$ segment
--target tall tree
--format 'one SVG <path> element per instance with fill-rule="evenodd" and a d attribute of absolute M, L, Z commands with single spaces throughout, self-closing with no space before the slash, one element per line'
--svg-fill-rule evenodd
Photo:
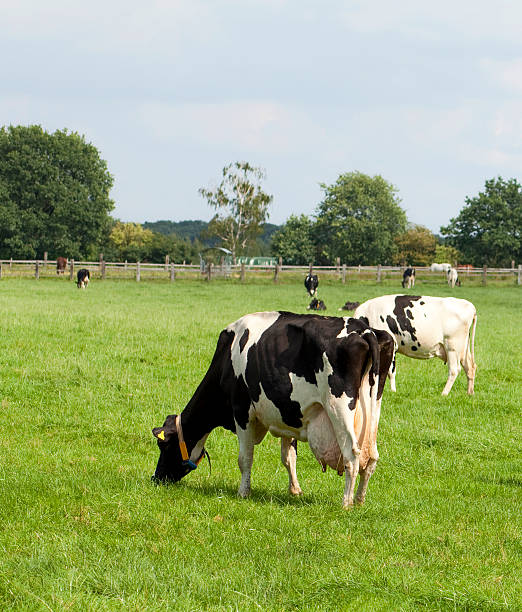
<path fill-rule="evenodd" d="M 262 232 L 264 223 L 268 217 L 268 208 L 272 200 L 272 196 L 265 193 L 261 187 L 261 182 L 265 177 L 265 172 L 260 168 L 252 166 L 247 162 L 235 162 L 224 167 L 222 173 L 222 181 L 216 189 L 212 190 L 201 188 L 199 192 L 217 212 L 211 221 L 207 230 L 208 236 L 215 236 L 222 240 L 222 245 L 232 252 L 234 258 L 252 241 Z"/>
<path fill-rule="evenodd" d="M 395 241 L 397 248 L 397 253 L 395 257 L 396 262 L 400 264 L 406 264 L 416 266 L 426 266 L 431 264 L 434 260 L 436 249 L 436 236 L 427 228 L 420 225 L 412 224 L 405 233 L 396 236 Z"/>
<path fill-rule="evenodd" d="M 396 249 L 394 238 L 405 231 L 407 222 L 405 212 L 400 206 L 396 188 L 378 175 L 371 177 L 359 172 L 341 174 L 333 185 L 320 184 L 325 197 L 318 207 L 314 235 L 318 249 L 319 263 L 331 263 L 339 256 L 343 262 L 352 265 L 360 264 L 371 265 L 392 262 Z"/>
<path fill-rule="evenodd" d="M 511 261 L 522 262 L 522 188 L 515 178 L 507 180 L 499 177 L 495 179 L 486 180 L 484 191 L 472 198 L 466 197 L 464 206 L 457 217 L 451 219 L 449 224 L 441 229 L 441 233 L 448 237 L 448 242 L 459 249 L 464 254 L 465 262 L 478 266 L 486 264 L 492 266 L 509 266 Z"/>
<path fill-rule="evenodd" d="M 313 224 L 310 218 L 303 214 L 299 216 L 295 215 L 291 215 L 283 226 L 273 235 L 271 246 L 272 254 L 283 259 L 284 263 L 291 265 L 305 265 L 315 260 L 315 246 L 312 232 Z"/>
<path fill-rule="evenodd" d="M 97 247 L 110 230 L 110 212 L 114 205 L 108 194 L 114 182 L 96 148 L 77 133 L 59 130 L 50 134 L 37 125 L 29 126 L 12 126 L 0 128 L 0 257 L 42 257 L 45 250 L 52 257 L 59 255 L 77 258 L 95 255 Z"/>

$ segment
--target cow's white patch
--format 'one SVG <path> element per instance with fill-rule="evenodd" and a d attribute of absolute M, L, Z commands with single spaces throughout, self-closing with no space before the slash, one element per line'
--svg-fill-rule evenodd
<path fill-rule="evenodd" d="M 231 359 L 235 377 L 242 375 L 245 377 L 248 349 L 257 342 L 265 330 L 269 328 L 280 316 L 280 312 L 264 312 L 248 314 L 228 326 L 226 330 L 235 334 L 231 348 Z M 248 339 L 241 352 L 240 346 L 240 342 L 246 329 L 248 332 Z"/>

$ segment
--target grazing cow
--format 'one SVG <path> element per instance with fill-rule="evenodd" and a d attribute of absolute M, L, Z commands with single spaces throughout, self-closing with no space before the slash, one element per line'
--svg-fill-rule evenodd
<path fill-rule="evenodd" d="M 442 272 L 446 275 L 448 271 L 451 267 L 451 263 L 432 263 L 430 267 L 430 270 L 434 272 Z"/>
<path fill-rule="evenodd" d="M 307 310 L 313 310 L 317 311 L 322 310 L 322 311 L 326 310 L 326 306 L 323 300 L 318 300 L 317 298 L 313 298 L 310 303 L 307 307 Z"/>
<path fill-rule="evenodd" d="M 454 285 L 461 286 L 460 279 L 459 281 L 457 269 L 453 268 L 450 268 L 447 273 L 447 277 L 448 285 L 452 288 L 456 287 Z"/>
<path fill-rule="evenodd" d="M 318 283 L 318 279 L 317 275 L 308 274 L 305 279 L 304 284 L 306 289 L 310 296 L 315 296 L 317 292 Z"/>
<path fill-rule="evenodd" d="M 287 312 L 261 312 L 244 316 L 221 332 L 209 369 L 181 415 L 168 415 L 162 427 L 151 430 L 159 443 L 160 454 L 153 481 L 178 481 L 195 468 L 205 452 L 204 445 L 211 430 L 220 426 L 235 432 L 239 442 L 239 464 L 241 479 L 238 495 L 245 498 L 250 492 L 254 446 L 262 441 L 267 431 L 281 439 L 281 458 L 289 476 L 289 492 L 294 495 L 302 494 L 296 475 L 296 440 L 307 441 L 324 470 L 329 466 L 341 474 L 345 472 L 343 507 L 352 506 L 356 476 L 361 474 L 355 501 L 363 503 L 367 486 L 378 459 L 376 440 L 384 381 L 393 356 L 394 342 L 388 333 L 371 329 L 361 321 L 346 317 L 342 318 L 295 314 Z"/>
<path fill-rule="evenodd" d="M 407 267 L 403 274 L 402 287 L 405 288 L 413 288 L 415 284 L 415 269 L 410 267 Z"/>
<path fill-rule="evenodd" d="M 63 257 L 57 257 L 56 262 L 56 271 L 58 275 L 63 274 L 64 274 L 67 264 L 67 258 Z"/>
<path fill-rule="evenodd" d="M 338 310 L 343 310 L 350 311 L 354 310 L 361 304 L 358 302 L 354 302 L 346 301 L 345 304 Z"/>
<path fill-rule="evenodd" d="M 427 359 L 438 357 L 448 364 L 448 378 L 441 395 L 447 395 L 450 391 L 462 365 L 466 373 L 468 381 L 468 394 L 473 394 L 476 369 L 474 354 L 474 342 L 477 317 L 475 306 L 467 300 L 450 297 L 443 298 L 427 296 L 386 295 L 369 300 L 361 305 L 354 313 L 354 317 L 360 317 L 373 328 L 382 329 L 391 333 L 395 340 L 396 351 L 406 356 L 418 359 Z M 389 373 L 392 391 L 395 391 L 395 358 Z"/>
<path fill-rule="evenodd" d="M 87 286 L 89 282 L 90 278 L 90 274 L 88 269 L 83 268 L 77 271 L 77 287 L 80 288 L 85 289 Z"/>

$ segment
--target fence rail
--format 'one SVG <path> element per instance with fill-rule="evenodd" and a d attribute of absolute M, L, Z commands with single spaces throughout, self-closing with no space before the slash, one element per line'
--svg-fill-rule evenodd
<path fill-rule="evenodd" d="M 272 265 L 264 264 L 260 265 L 232 264 L 223 263 L 202 265 L 194 264 L 158 263 L 134 262 L 79 261 L 69 260 L 64 270 L 58 273 L 55 260 L 28 260 L 2 259 L 0 263 L 0 279 L 8 277 L 33 277 L 37 278 L 62 276 L 71 280 L 75 279 L 77 270 L 84 268 L 89 270 L 92 278 L 133 279 L 137 281 L 161 279 L 171 281 L 190 279 L 201 279 L 209 281 L 215 278 L 229 278 L 244 281 L 248 278 L 272 278 L 275 282 L 305 275 L 312 269 L 310 266 L 301 266 L 280 264 Z M 344 283 L 356 280 L 373 280 L 381 282 L 387 279 L 401 280 L 405 266 L 350 266 L 339 263 L 333 266 L 313 266 L 313 272 L 319 273 L 324 277 L 340 281 Z M 489 281 L 514 281 L 517 285 L 522 285 L 522 265 L 509 268 L 474 268 L 467 266 L 457 267 L 460 279 L 485 284 Z M 428 267 L 416 267 L 417 280 L 438 280 L 445 283 L 445 275 L 440 272 L 434 272 Z"/>

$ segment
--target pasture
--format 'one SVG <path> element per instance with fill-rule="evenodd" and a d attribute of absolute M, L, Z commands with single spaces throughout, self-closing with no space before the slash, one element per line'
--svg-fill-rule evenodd
<path fill-rule="evenodd" d="M 212 474 L 206 461 L 178 485 L 154 486 L 150 481 L 159 454 L 150 429 L 161 424 L 168 413 L 180 413 L 207 369 L 221 328 L 247 312 L 280 309 L 305 312 L 308 300 L 301 279 L 275 286 L 270 280 L 242 284 L 232 281 L 141 282 L 93 281 L 86 291 L 78 291 L 72 282 L 56 279 L 3 279 L 0 283 L 1 520 L 0 547 L 0 609 L 14 610 L 520 610 L 522 598 L 521 497 L 522 468 L 520 408 L 522 316 L 520 287 L 463 287 L 451 291 L 445 284 L 418 284 L 411 294 L 454 295 L 471 300 L 479 311 L 475 354 L 478 365 L 475 396 L 467 397 L 465 375 L 461 372 L 448 398 L 440 395 L 447 377 L 447 367 L 438 359 L 422 362 L 398 356 L 397 394 L 385 390 L 378 441 L 381 459 L 369 486 L 366 504 L 346 512 L 340 507 L 344 480 L 330 469 L 324 475 L 306 444 L 298 445 L 298 475 L 305 495 L 295 500 L 287 496 L 287 474 L 279 459 L 279 441 L 269 435 L 255 450 L 251 499 L 236 498 L 239 476 L 236 439 L 232 433 L 215 429 L 206 445 L 212 459 Z M 361 301 L 385 293 L 402 293 L 400 286 L 330 282 L 318 286 L 331 316 L 347 299 Z"/>

